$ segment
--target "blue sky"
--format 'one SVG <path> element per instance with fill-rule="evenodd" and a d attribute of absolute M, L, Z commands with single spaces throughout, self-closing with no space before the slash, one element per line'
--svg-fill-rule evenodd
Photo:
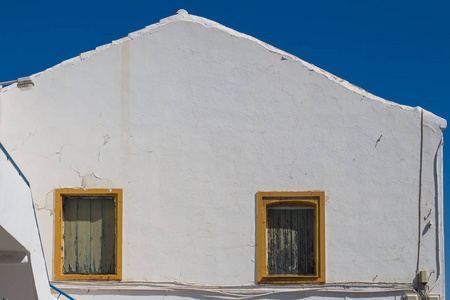
<path fill-rule="evenodd" d="M 2 5 L 0 12 L 0 82 L 12 80 L 39 72 L 81 53 L 125 36 L 131 32 L 157 22 L 162 18 L 175 14 L 182 7 L 192 14 L 207 18 L 257 38 L 326 70 L 376 95 L 395 102 L 411 106 L 420 106 L 450 121 L 449 89 L 450 51 L 450 1 L 444 0 L 416 1 L 392 0 L 367 1 L 363 0 L 341 1 L 234 1 L 208 1 L 204 0 L 190 1 L 115 1 L 82 0 L 38 1 L 23 0 L 19 1 L 9 1 Z M 450 178 L 448 159 L 444 166 L 444 179 Z M 444 198 L 449 199 L 449 184 L 444 180 Z M 444 149 L 444 158 L 450 158 L 447 145 Z M 446 204 L 444 213 L 450 217 L 450 207 Z M 450 237 L 446 241 L 446 249 L 450 250 Z"/>

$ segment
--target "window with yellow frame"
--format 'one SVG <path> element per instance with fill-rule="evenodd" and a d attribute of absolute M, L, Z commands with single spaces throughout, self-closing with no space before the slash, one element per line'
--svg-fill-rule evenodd
<path fill-rule="evenodd" d="M 55 189 L 55 238 L 54 261 L 54 280 L 121 280 L 122 272 L 122 189 Z"/>
<path fill-rule="evenodd" d="M 325 192 L 257 192 L 257 279 L 259 283 L 325 283 Z"/>

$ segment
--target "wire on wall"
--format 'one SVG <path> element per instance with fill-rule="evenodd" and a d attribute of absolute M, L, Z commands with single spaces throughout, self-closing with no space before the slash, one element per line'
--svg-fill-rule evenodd
<path fill-rule="evenodd" d="M 422 180 L 423 158 L 423 152 L 424 130 L 424 118 L 423 120 L 424 112 L 422 108 L 421 111 L 421 124 L 420 151 L 420 159 L 419 182 L 419 186 L 418 209 L 418 247 L 417 256 L 416 275 L 416 277 L 419 272 L 420 264 L 421 237 L 421 229 L 422 225 L 421 216 L 422 191 Z M 417 290 L 419 288 L 419 284 L 417 278 L 416 279 L 416 286 Z"/>

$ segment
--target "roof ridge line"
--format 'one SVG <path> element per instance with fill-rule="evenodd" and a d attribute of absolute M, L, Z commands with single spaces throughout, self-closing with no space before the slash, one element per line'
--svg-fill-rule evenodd
<path fill-rule="evenodd" d="M 399 106 L 401 109 L 412 110 L 420 108 L 401 104 L 391 101 L 375 95 L 341 78 L 310 63 L 305 61 L 294 55 L 284 51 L 260 40 L 252 36 L 242 33 L 206 18 L 189 14 L 183 9 L 179 9 L 176 14 L 162 19 L 158 22 L 147 26 L 139 30 L 131 32 L 125 37 L 115 40 L 110 43 L 99 46 L 92 50 L 81 53 L 77 56 L 66 60 L 43 71 L 30 75 L 31 79 L 37 77 L 56 68 L 62 67 L 69 64 L 73 64 L 86 59 L 97 53 L 105 50 L 113 46 L 120 45 L 127 41 L 130 41 L 145 34 L 152 33 L 159 28 L 170 23 L 182 21 L 192 22 L 200 24 L 208 28 L 215 28 L 226 32 L 235 37 L 247 39 L 256 43 L 273 53 L 281 55 L 285 59 L 290 58 L 295 62 L 299 62 L 309 70 L 324 76 L 328 79 L 351 91 L 369 99 L 379 101 L 389 105 Z M 433 115 L 437 118 L 437 122 L 441 128 L 446 126 L 446 121 L 442 118 L 430 112 Z M 3 88 L 3 91 L 7 91 L 12 85 Z"/>

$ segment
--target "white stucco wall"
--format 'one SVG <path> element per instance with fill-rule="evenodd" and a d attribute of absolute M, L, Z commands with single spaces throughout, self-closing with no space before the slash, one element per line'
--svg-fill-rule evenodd
<path fill-rule="evenodd" d="M 27 299 L 46 300 L 50 299 L 50 288 L 46 270 L 34 212 L 30 189 L 3 151 L 0 148 L 0 256 L 11 251 L 24 253 L 24 257 L 22 261 L 3 259 L 0 263 L 0 299 Z"/>
<path fill-rule="evenodd" d="M 326 192 L 326 280 L 328 285 L 343 286 L 359 283 L 365 288 L 388 289 L 396 282 L 401 286 L 398 292 L 383 293 L 381 297 L 395 297 L 412 288 L 418 261 L 418 214 L 421 148 L 423 144 L 421 209 L 422 217 L 419 268 L 430 271 L 430 286 L 438 280 L 432 292 L 444 295 L 443 231 L 442 220 L 442 130 L 446 125 L 446 121 L 426 111 L 423 115 L 423 143 L 421 139 L 421 109 L 403 106 L 378 98 L 288 54 L 208 20 L 182 13 L 164 20 L 128 37 L 84 54 L 33 76 L 35 87 L 22 89 L 12 86 L 1 92 L 0 138 L 32 182 L 49 270 L 53 269 L 53 192 L 55 188 L 122 188 L 124 192 L 123 283 L 114 285 L 119 288 L 103 291 L 105 299 L 128 299 L 131 281 L 145 282 L 138 293 L 162 295 L 154 285 L 182 283 L 183 287 L 220 286 L 265 289 L 256 285 L 255 266 L 255 195 L 257 191 L 301 191 L 320 190 Z M 93 282 L 88 295 L 75 284 L 60 284 L 77 295 L 77 299 L 90 298 L 102 284 Z M 192 296 L 174 293 L 163 295 L 177 298 Z M 325 294 L 319 296 L 342 297 L 345 293 Z M 429 219 L 433 225 L 426 230 Z"/>

